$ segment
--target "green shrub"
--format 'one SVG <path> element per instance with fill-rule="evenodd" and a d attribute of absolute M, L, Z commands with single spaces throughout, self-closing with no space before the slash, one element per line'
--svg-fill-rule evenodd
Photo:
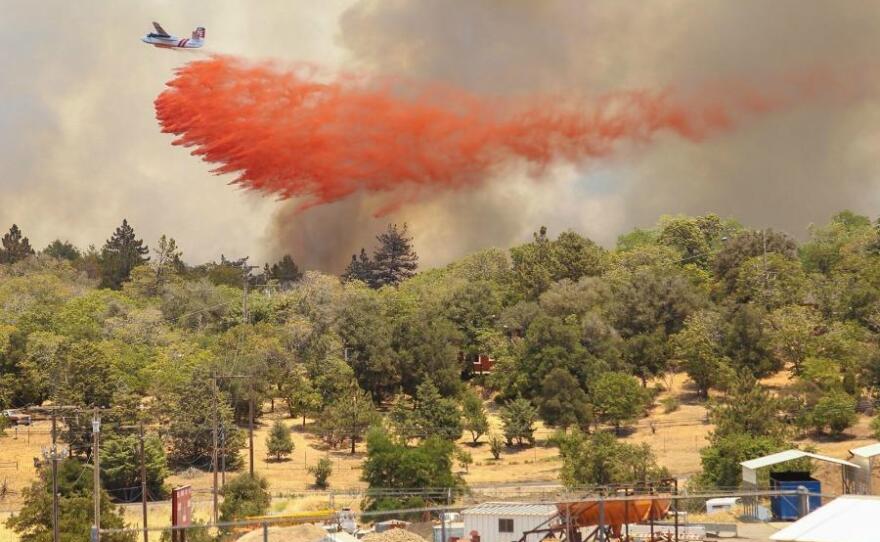
<path fill-rule="evenodd" d="M 504 447 L 504 442 L 500 436 L 496 433 L 492 433 L 489 438 L 490 451 L 492 455 L 495 460 L 499 460 Z"/>
<path fill-rule="evenodd" d="M 322 489 L 326 489 L 328 486 L 328 479 L 332 472 L 332 461 L 326 457 L 319 460 L 317 464 L 308 467 L 307 471 L 315 477 L 315 487 Z"/>
<path fill-rule="evenodd" d="M 268 490 L 268 481 L 263 477 L 257 474 L 251 476 L 248 472 L 235 477 L 227 483 L 222 492 L 224 499 L 220 507 L 221 521 L 232 521 L 246 517 L 263 515 L 268 511 L 271 499 Z"/>
<path fill-rule="evenodd" d="M 678 398 L 674 396 L 669 396 L 660 401 L 663 408 L 663 412 L 667 414 L 674 412 L 678 410 L 680 406 L 680 402 Z"/>
<path fill-rule="evenodd" d="M 839 436 L 857 421 L 857 415 L 855 411 L 855 399 L 844 391 L 834 391 L 823 396 L 813 408 L 810 414 L 811 425 L 821 434 L 827 427 L 832 435 Z"/>

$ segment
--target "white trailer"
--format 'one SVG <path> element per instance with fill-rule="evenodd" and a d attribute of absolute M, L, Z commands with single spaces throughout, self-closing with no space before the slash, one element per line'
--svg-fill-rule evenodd
<path fill-rule="evenodd" d="M 520 503 L 484 503 L 461 512 L 464 530 L 464 539 L 471 539 L 474 532 L 479 536 L 479 542 L 513 542 L 521 539 L 524 532 L 550 525 L 549 520 L 559 512 L 555 505 Z M 535 533 L 528 536 L 525 542 L 539 542 L 547 533 Z"/>

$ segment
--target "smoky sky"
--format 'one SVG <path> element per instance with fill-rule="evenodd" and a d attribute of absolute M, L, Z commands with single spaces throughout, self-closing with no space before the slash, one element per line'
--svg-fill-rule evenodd
<path fill-rule="evenodd" d="M 211 175 L 208 167 L 182 149 L 171 147 L 171 137 L 159 132 L 152 103 L 177 66 L 215 52 L 239 54 L 247 58 L 291 58 L 335 66 L 342 50 L 333 43 L 339 13 L 351 2 L 330 0 L 320 2 L 279 0 L 254 3 L 230 0 L 206 0 L 135 2 L 5 0 L 0 13 L 0 159 L 2 163 L 0 229 L 17 222 L 36 248 L 40 249 L 56 238 L 67 239 L 83 248 L 92 243 L 100 246 L 125 217 L 150 247 L 162 233 L 175 237 L 189 263 L 248 255 L 259 262 L 266 255 L 268 224 L 279 203 L 226 186 L 229 179 Z M 152 29 L 152 20 L 160 21 L 170 33 L 187 37 L 196 26 L 208 27 L 205 52 L 160 50 L 141 43 L 140 38 Z"/>
<path fill-rule="evenodd" d="M 0 101 L 0 159 L 3 165 L 0 228 L 18 222 L 39 248 L 58 236 L 82 245 L 102 243 L 125 216 L 150 245 L 162 232 L 176 237 L 190 262 L 249 255 L 258 262 L 288 252 L 307 267 L 336 271 L 389 222 L 408 222 L 424 266 L 439 265 L 470 251 L 525 242 L 542 223 L 555 233 L 571 227 L 607 245 L 630 227 L 652 225 L 661 214 L 714 212 L 753 225 L 768 225 L 802 237 L 810 223 L 824 223 L 833 212 L 846 208 L 877 217 L 880 110 L 873 88 L 846 102 L 818 100 L 753 120 L 699 144 L 661 136 L 647 145 L 632 145 L 601 161 L 554 167 L 537 178 L 524 168 L 504 170 L 475 189 L 452 192 L 421 192 L 388 215 L 374 216 L 384 202 L 366 194 L 296 214 L 296 201 L 280 202 L 237 190 L 184 149 L 174 147 L 157 126 L 152 102 L 176 67 L 202 54 L 153 50 L 138 41 L 153 19 L 185 37 L 196 25 L 207 26 L 208 50 L 245 58 L 312 62 L 326 68 L 451 84 L 487 96 L 572 95 L 588 99 L 612 91 L 636 88 L 683 89 L 734 81 L 757 85 L 817 67 L 832 69 L 860 85 L 875 78 L 880 6 L 877 2 L 806 0 L 655 0 L 639 2 L 612 0 L 335 0 L 331 2 L 284 1 L 80 2 L 9 0 L 0 13 Z"/>
<path fill-rule="evenodd" d="M 832 69 L 846 82 L 862 85 L 874 79 L 876 40 L 880 26 L 880 3 L 868 2 L 690 0 L 639 2 L 564 0 L 475 0 L 461 3 L 437 0 L 360 0 L 340 16 L 338 42 L 346 49 L 348 66 L 367 72 L 443 81 L 489 95 L 574 94 L 588 97 L 627 88 L 684 89 L 733 81 L 757 87 L 809 69 Z M 536 181 L 524 174 L 493 178 L 492 188 L 452 195 L 429 196 L 383 219 L 407 220 L 432 264 L 481 246 L 521 243 L 542 223 L 557 231 L 573 227 L 608 245 L 628 227 L 652 225 L 661 214 L 712 212 L 738 218 L 747 224 L 772 226 L 803 237 L 809 224 L 825 222 L 833 212 L 847 207 L 876 217 L 878 190 L 876 155 L 880 122 L 875 89 L 863 89 L 857 98 L 844 103 L 821 99 L 754 120 L 731 132 L 698 144 L 669 138 L 627 150 L 604 162 L 563 170 Z M 368 241 L 377 220 L 367 212 L 339 213 L 334 230 L 352 249 Z M 308 225 L 311 216 L 285 213 L 277 231 L 282 244 L 290 237 L 284 232 Z"/>

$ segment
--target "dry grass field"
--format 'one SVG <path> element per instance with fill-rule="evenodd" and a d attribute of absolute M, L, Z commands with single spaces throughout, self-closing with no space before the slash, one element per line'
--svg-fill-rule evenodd
<path fill-rule="evenodd" d="M 328 456 L 334 464 L 329 486 L 341 493 L 334 498 L 336 506 L 357 506 L 358 498 L 344 496 L 344 491 L 364 487 L 360 479 L 360 468 L 365 448 L 361 443 L 353 455 L 347 449 L 331 450 L 301 426 L 301 421 L 287 419 L 280 410 L 265 415 L 255 431 L 255 469 L 269 478 L 273 493 L 283 494 L 273 500 L 272 513 L 279 513 L 322 508 L 329 504 L 324 496 L 301 497 L 283 496 L 310 489 L 313 479 L 305 468 Z M 632 426 L 622 438 L 631 443 L 648 443 L 653 448 L 660 464 L 664 465 L 677 477 L 687 477 L 700 471 L 699 449 L 705 446 L 712 426 L 706 422 L 706 408 L 695 396 L 683 374 L 663 382 L 669 389 L 663 392 L 648 416 Z M 474 462 L 463 475 L 470 486 L 534 482 L 556 483 L 561 462 L 556 449 L 545 444 L 552 431 L 539 424 L 536 434 L 538 445 L 531 448 L 510 448 L 505 450 L 500 460 L 493 460 L 484 436 L 477 445 L 473 445 L 467 432 L 458 444 L 472 454 Z M 0 521 L 19 505 L 17 495 L 35 476 L 33 460 L 50 441 L 48 421 L 37 421 L 30 429 L 8 430 L 0 440 L 0 464 L 16 463 L 17 467 L 0 468 L 0 480 L 7 479 L 12 495 L 0 503 Z M 841 441 L 805 439 L 798 444 L 814 446 L 820 453 L 846 459 L 848 449 L 871 442 L 868 417 L 861 417 L 856 425 L 847 432 L 847 439 Z M 295 451 L 289 460 L 278 462 L 267 460 L 265 442 L 271 423 L 280 418 L 292 428 Z M 171 485 L 192 484 L 195 494 L 197 517 L 209 518 L 211 473 L 191 470 L 174 474 L 167 482 Z M 828 491 L 840 491 L 839 469 L 819 464 L 817 476 Z M 154 526 L 166 525 L 170 518 L 170 507 L 166 502 L 150 506 L 150 516 Z M 135 505 L 125 507 L 126 516 L 132 525 L 140 525 L 140 508 Z M 660 401 L 669 396 L 677 397 L 680 407 L 672 412 L 665 413 Z M 780 374 L 763 382 L 780 389 L 788 384 L 788 376 Z M 501 430 L 496 406 L 489 401 L 490 423 L 496 432 Z M 0 525 L 0 542 L 17 542 L 11 534 Z M 247 459 L 247 449 L 242 454 Z"/>

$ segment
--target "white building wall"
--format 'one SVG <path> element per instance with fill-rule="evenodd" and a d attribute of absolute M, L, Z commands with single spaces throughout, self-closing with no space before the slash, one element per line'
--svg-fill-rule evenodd
<path fill-rule="evenodd" d="M 855 469 L 847 467 L 847 475 L 854 485 L 852 489 L 855 494 L 872 495 L 872 459 L 868 457 L 854 456 L 849 460 L 861 468 Z"/>
<path fill-rule="evenodd" d="M 537 528 L 546 522 L 553 514 L 545 516 L 529 515 L 511 515 L 469 514 L 465 512 L 462 516 L 464 525 L 464 537 L 469 539 L 471 531 L 477 531 L 480 536 L 480 542 L 513 542 L 521 539 L 523 532 Z M 513 519 L 513 533 L 499 533 L 499 519 Z M 537 533 L 528 535 L 525 542 L 539 542 L 547 533 Z"/>

